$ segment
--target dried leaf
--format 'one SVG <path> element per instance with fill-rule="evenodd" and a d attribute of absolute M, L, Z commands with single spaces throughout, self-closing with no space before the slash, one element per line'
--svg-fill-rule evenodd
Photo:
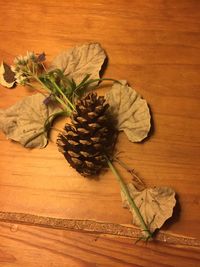
<path fill-rule="evenodd" d="M 128 86 L 126 81 L 121 81 L 120 80 L 121 84 L 116 82 L 113 85 L 110 91 L 106 93 L 105 97 L 110 106 L 110 109 L 114 116 L 117 120 L 117 127 L 119 131 L 124 131 L 130 141 L 135 142 L 139 142 L 146 138 L 151 127 L 150 120 L 151 119 L 149 109 L 146 100 L 142 99 L 141 97 L 135 90 Z"/>
<path fill-rule="evenodd" d="M 34 95 L 26 97 L 12 106 L 5 110 L 0 109 L 0 129 L 4 132 L 8 139 L 11 139 L 20 143 L 24 146 L 30 148 L 37 147 L 44 148 L 47 144 L 47 139 L 45 134 L 43 133 L 44 129 L 44 124 L 47 118 L 52 114 L 59 110 L 54 104 L 49 104 L 47 107 L 43 102 L 46 97 L 39 93 Z"/>
<path fill-rule="evenodd" d="M 49 70 L 57 69 L 56 68 L 63 70 L 65 74 L 69 77 L 74 79 L 74 81 L 78 84 L 84 79 L 87 74 L 90 74 L 90 79 L 95 79 L 99 78 L 99 72 L 101 69 L 102 64 L 103 64 L 106 57 L 105 53 L 100 44 L 96 43 L 88 43 L 90 44 L 85 44 L 72 48 L 69 50 L 61 53 L 53 60 L 52 65 Z"/>
<path fill-rule="evenodd" d="M 14 86 L 15 82 L 15 74 L 11 69 L 11 67 L 4 62 L 2 62 L 0 68 L 0 83 L 1 85 L 6 87 L 8 88 L 12 88 Z"/>
<path fill-rule="evenodd" d="M 167 219 L 171 217 L 173 212 L 173 209 L 176 203 L 175 194 L 174 190 L 168 187 L 161 187 L 147 188 L 139 192 L 134 185 L 131 183 L 127 185 L 127 186 L 131 196 L 139 210 L 146 224 L 152 232 L 161 227 Z M 125 194 L 121 191 L 122 200 L 124 208 L 129 208 L 133 216 L 133 224 L 138 225 L 136 226 L 141 226 L 139 220 L 134 211 L 129 205 Z"/>

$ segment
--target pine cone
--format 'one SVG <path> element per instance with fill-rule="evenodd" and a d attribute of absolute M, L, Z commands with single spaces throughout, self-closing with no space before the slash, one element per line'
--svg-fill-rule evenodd
<path fill-rule="evenodd" d="M 76 169 L 81 175 L 86 176 L 90 176 L 97 175 L 106 162 L 105 155 L 109 156 L 113 150 L 116 137 L 114 125 L 108 113 L 108 109 L 109 105 L 105 103 L 105 100 L 103 96 L 98 97 L 96 93 L 90 93 L 85 97 L 77 101 L 76 106 L 76 111 L 72 113 L 72 117 L 71 118 L 72 124 L 66 124 L 63 133 L 58 136 L 57 144 L 59 148 L 59 151 L 63 153 L 66 159 L 72 167 Z"/>

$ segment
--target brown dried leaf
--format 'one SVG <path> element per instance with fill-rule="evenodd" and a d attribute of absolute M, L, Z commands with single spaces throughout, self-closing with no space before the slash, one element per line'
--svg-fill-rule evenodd
<path fill-rule="evenodd" d="M 135 142 L 139 142 L 146 138 L 151 127 L 150 120 L 151 119 L 149 109 L 146 100 L 142 99 L 140 95 L 133 89 L 129 87 L 126 81 L 121 81 L 120 80 L 121 84 L 116 82 L 113 85 L 110 91 L 106 93 L 105 97 L 110 106 L 110 109 L 114 116 L 117 120 L 117 127 L 119 131 L 124 131 L 130 141 Z"/>
<path fill-rule="evenodd" d="M 46 97 L 39 93 L 34 95 L 26 97 L 12 106 L 5 110 L 0 109 L 0 129 L 4 132 L 8 139 L 11 139 L 20 143 L 26 147 L 32 148 L 37 147 L 42 148 L 47 145 L 47 140 L 46 136 L 43 132 L 44 128 L 44 124 L 47 118 L 52 114 L 59 110 L 53 105 L 46 106 L 43 102 Z"/>
<path fill-rule="evenodd" d="M 152 233 L 157 229 L 161 227 L 167 219 L 171 217 L 173 212 L 173 209 L 176 203 L 175 194 L 174 190 L 168 187 L 161 187 L 147 188 L 139 192 L 134 185 L 131 183 L 127 185 L 127 186 L 131 196 L 139 210 L 146 224 L 149 228 Z M 122 201 L 124 207 L 130 210 L 133 216 L 133 224 L 141 227 L 140 222 L 133 209 L 130 207 L 125 195 L 121 190 Z"/>
<path fill-rule="evenodd" d="M 73 47 L 67 51 L 60 53 L 57 57 L 56 56 L 52 62 L 52 66 L 49 68 L 52 70 L 58 68 L 64 71 L 65 74 L 69 77 L 74 79 L 74 80 L 77 84 L 81 82 L 86 75 L 86 74 L 90 74 L 90 79 L 95 79 L 99 78 L 99 71 L 100 71 L 106 57 L 106 55 L 100 44 L 96 43 L 88 43 L 90 44 L 85 44 Z"/>
<path fill-rule="evenodd" d="M 2 62 L 0 68 L 0 84 L 3 86 L 8 88 L 12 88 L 14 86 L 15 82 L 15 74 L 11 69 L 11 67 L 4 62 Z"/>

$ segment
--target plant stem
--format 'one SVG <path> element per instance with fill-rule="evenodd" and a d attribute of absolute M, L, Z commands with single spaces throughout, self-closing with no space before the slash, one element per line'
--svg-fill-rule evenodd
<path fill-rule="evenodd" d="M 72 110 L 76 110 L 75 106 L 71 103 L 71 102 L 62 91 L 59 86 L 54 82 L 56 81 L 50 80 L 53 85 L 54 85 L 57 90 L 62 96 L 65 101 L 69 104 L 72 109 Z"/>
<path fill-rule="evenodd" d="M 40 90 L 35 86 L 30 83 L 26 83 L 26 85 L 30 87 L 40 93 L 44 96 L 46 96 L 44 92 L 41 90 Z"/>
<path fill-rule="evenodd" d="M 65 110 L 67 109 L 71 114 L 71 110 L 66 104 L 66 103 L 61 100 L 58 96 L 54 95 L 55 99 L 59 102 L 64 109 Z M 50 93 L 52 93 L 50 89 L 36 76 L 33 76 L 33 77 L 36 81 L 42 85 L 42 87 Z"/>
<path fill-rule="evenodd" d="M 117 80 L 110 78 L 98 78 L 100 79 L 96 79 L 90 80 L 82 85 L 81 86 L 87 87 L 89 85 L 96 82 L 106 81 L 110 81 L 117 82 L 121 84 L 121 82 Z M 79 89 L 79 87 L 78 85 L 76 89 Z"/>
<path fill-rule="evenodd" d="M 65 115 L 69 116 L 69 113 L 66 111 L 60 111 L 55 113 L 54 113 L 49 116 L 46 120 L 44 124 L 44 130 L 47 131 L 49 130 L 47 128 L 49 124 L 51 127 L 51 124 L 56 117 Z"/>
<path fill-rule="evenodd" d="M 59 102 L 64 109 L 64 110 L 68 109 L 70 113 L 72 112 L 70 111 L 75 110 L 75 108 L 71 102 L 69 100 L 64 94 L 62 91 L 57 85 L 54 81 L 50 80 L 51 82 L 57 90 L 63 97 L 66 101 L 71 107 L 73 109 L 71 110 L 66 103 L 62 101 L 62 99 L 55 95 L 54 94 L 55 99 Z M 42 85 L 42 87 L 50 93 L 52 93 L 52 92 L 46 85 L 46 84 L 41 81 L 37 74 L 36 75 L 34 70 L 33 68 L 33 73 L 30 69 L 28 65 L 27 67 L 28 71 L 28 74 L 38 82 L 38 83 Z"/>
<path fill-rule="evenodd" d="M 140 212 L 140 211 L 132 198 L 127 187 L 122 178 L 114 166 L 108 158 L 106 157 L 107 162 L 109 167 L 113 173 L 115 177 L 119 183 L 122 191 L 125 195 L 130 206 L 132 207 L 140 222 L 142 229 L 146 234 L 148 239 L 152 237 L 152 234 L 146 224 Z"/>

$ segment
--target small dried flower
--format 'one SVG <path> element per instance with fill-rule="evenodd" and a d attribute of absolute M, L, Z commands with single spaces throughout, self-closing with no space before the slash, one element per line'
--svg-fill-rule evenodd
<path fill-rule="evenodd" d="M 24 56 L 21 55 L 16 57 L 14 60 L 14 65 L 12 68 L 12 69 L 15 73 L 16 82 L 19 84 L 23 85 L 27 84 L 30 80 L 32 78 L 36 75 L 41 71 L 41 62 L 45 60 L 45 55 L 44 53 L 40 54 L 42 55 L 36 56 L 34 52 L 31 52 L 27 51 L 27 54 Z"/>
<path fill-rule="evenodd" d="M 40 63 L 45 61 L 46 57 L 45 53 L 44 52 L 40 54 L 39 54 L 37 58 L 37 62 Z"/>
<path fill-rule="evenodd" d="M 25 76 L 23 72 L 16 72 L 15 77 L 17 83 L 23 85 L 27 84 L 29 80 L 27 76 Z"/>
<path fill-rule="evenodd" d="M 25 74 L 21 69 L 19 66 L 13 66 L 12 64 L 11 69 L 15 74 L 15 82 L 18 84 L 23 85 L 27 84 L 28 80 L 27 74 L 26 76 Z"/>
<path fill-rule="evenodd" d="M 14 60 L 14 64 L 19 66 L 20 65 L 24 66 L 32 61 L 32 62 L 36 61 L 36 57 L 37 58 L 35 54 L 32 52 L 28 52 L 27 50 L 27 54 L 24 56 L 21 55 L 16 57 Z"/>
<path fill-rule="evenodd" d="M 49 105 L 49 104 L 56 99 L 54 97 L 51 93 L 50 95 L 46 97 L 43 101 L 43 102 L 45 105 Z"/>

